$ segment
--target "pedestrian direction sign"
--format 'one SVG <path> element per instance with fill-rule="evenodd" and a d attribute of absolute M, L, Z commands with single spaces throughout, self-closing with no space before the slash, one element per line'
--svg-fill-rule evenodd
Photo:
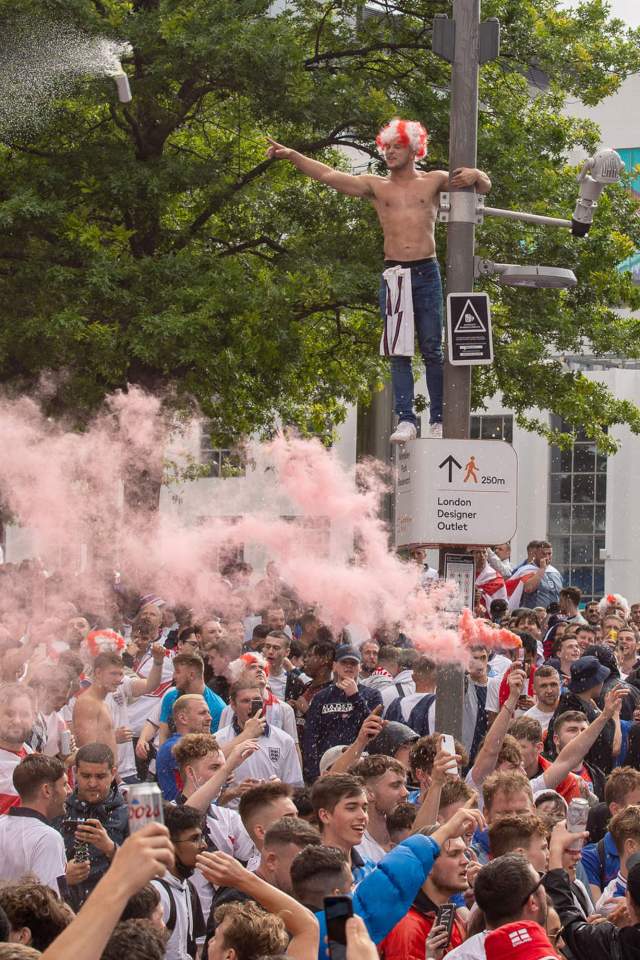
<path fill-rule="evenodd" d="M 447 326 L 448 360 L 453 365 L 485 365 L 493 363 L 493 348 L 489 298 L 486 293 L 452 293 L 447 296 Z"/>
<path fill-rule="evenodd" d="M 485 545 L 510 541 L 516 529 L 517 485 L 517 456 L 512 446 L 503 441 L 416 439 L 400 448 L 397 457 L 395 512 L 397 546 L 409 546 L 417 544 L 444 544 Z"/>

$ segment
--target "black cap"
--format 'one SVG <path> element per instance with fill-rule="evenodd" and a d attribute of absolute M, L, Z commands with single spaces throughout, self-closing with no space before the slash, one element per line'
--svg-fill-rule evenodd
<path fill-rule="evenodd" d="M 408 743 L 416 742 L 419 738 L 418 734 L 414 730 L 404 723 L 393 721 L 388 721 L 379 735 L 370 742 L 367 747 L 367 751 L 369 755 L 385 755 L 393 757 L 399 748 Z"/>

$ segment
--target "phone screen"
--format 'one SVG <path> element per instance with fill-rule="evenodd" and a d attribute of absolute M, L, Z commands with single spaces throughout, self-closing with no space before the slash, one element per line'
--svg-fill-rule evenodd
<path fill-rule="evenodd" d="M 344 895 L 324 898 L 324 905 L 330 954 L 331 960 L 343 960 L 346 956 L 346 920 L 353 915 L 353 908 L 351 896 Z"/>

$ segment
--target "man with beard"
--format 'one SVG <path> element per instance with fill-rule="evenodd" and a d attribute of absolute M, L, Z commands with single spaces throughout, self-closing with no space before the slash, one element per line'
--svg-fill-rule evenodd
<path fill-rule="evenodd" d="M 189 957 L 195 958 L 197 949 L 196 940 L 205 936 L 205 924 L 197 894 L 190 880 L 196 866 L 196 858 L 205 846 L 200 812 L 190 807 L 164 803 L 164 824 L 169 831 L 175 854 L 175 864 L 162 878 L 151 881 L 160 896 L 166 928 L 170 935 L 166 947 L 166 960 L 185 960 Z"/>
<path fill-rule="evenodd" d="M 400 762 L 387 755 L 374 755 L 363 758 L 351 769 L 351 773 L 364 782 L 368 803 L 368 824 L 357 850 L 361 857 L 377 864 L 393 846 L 387 827 L 387 816 L 395 811 L 399 804 L 406 802 L 408 791 L 406 787 L 406 770 Z"/>
<path fill-rule="evenodd" d="M 71 889 L 70 905 L 77 911 L 109 867 L 117 849 L 128 835 L 128 808 L 114 782 L 117 773 L 113 753 L 105 744 L 91 743 L 79 748 L 75 760 L 75 791 L 67 797 L 64 816 L 56 819 L 52 825 L 62 833 L 69 861 L 80 849 L 86 856 L 90 866 L 89 876 Z"/>
<path fill-rule="evenodd" d="M 19 804 L 19 798 L 12 779 L 13 772 L 23 758 L 32 752 L 26 741 L 30 738 L 35 719 L 34 698 L 31 689 L 23 684 L 13 683 L 0 685 L 0 814 L 5 814 L 13 806 Z"/>
<path fill-rule="evenodd" d="M 468 862 L 466 842 L 459 836 L 448 840 L 444 843 L 430 873 L 423 884 L 406 916 L 396 925 L 378 947 L 383 960 L 424 960 L 427 938 L 434 924 L 439 907 L 450 901 L 453 896 L 463 893 L 468 887 L 467 872 Z M 465 938 L 465 926 L 455 915 L 449 942 L 451 949 L 459 946 Z"/>

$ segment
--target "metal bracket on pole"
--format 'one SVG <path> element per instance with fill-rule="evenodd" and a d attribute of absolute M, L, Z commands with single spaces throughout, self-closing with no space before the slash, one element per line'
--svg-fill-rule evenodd
<path fill-rule="evenodd" d="M 455 41 L 455 22 L 449 19 L 446 14 L 439 14 L 434 17 L 432 32 L 432 52 L 436 55 L 450 63 L 454 61 Z"/>
<path fill-rule="evenodd" d="M 472 223 L 480 226 L 484 219 L 484 196 L 476 193 L 456 191 L 452 193 L 446 192 L 440 193 L 440 205 L 438 213 L 438 221 L 443 223 L 456 222 Z"/>
<path fill-rule="evenodd" d="M 480 24 L 479 33 L 479 62 L 481 65 L 498 58 L 500 51 L 500 21 L 496 18 L 490 18 Z"/>

